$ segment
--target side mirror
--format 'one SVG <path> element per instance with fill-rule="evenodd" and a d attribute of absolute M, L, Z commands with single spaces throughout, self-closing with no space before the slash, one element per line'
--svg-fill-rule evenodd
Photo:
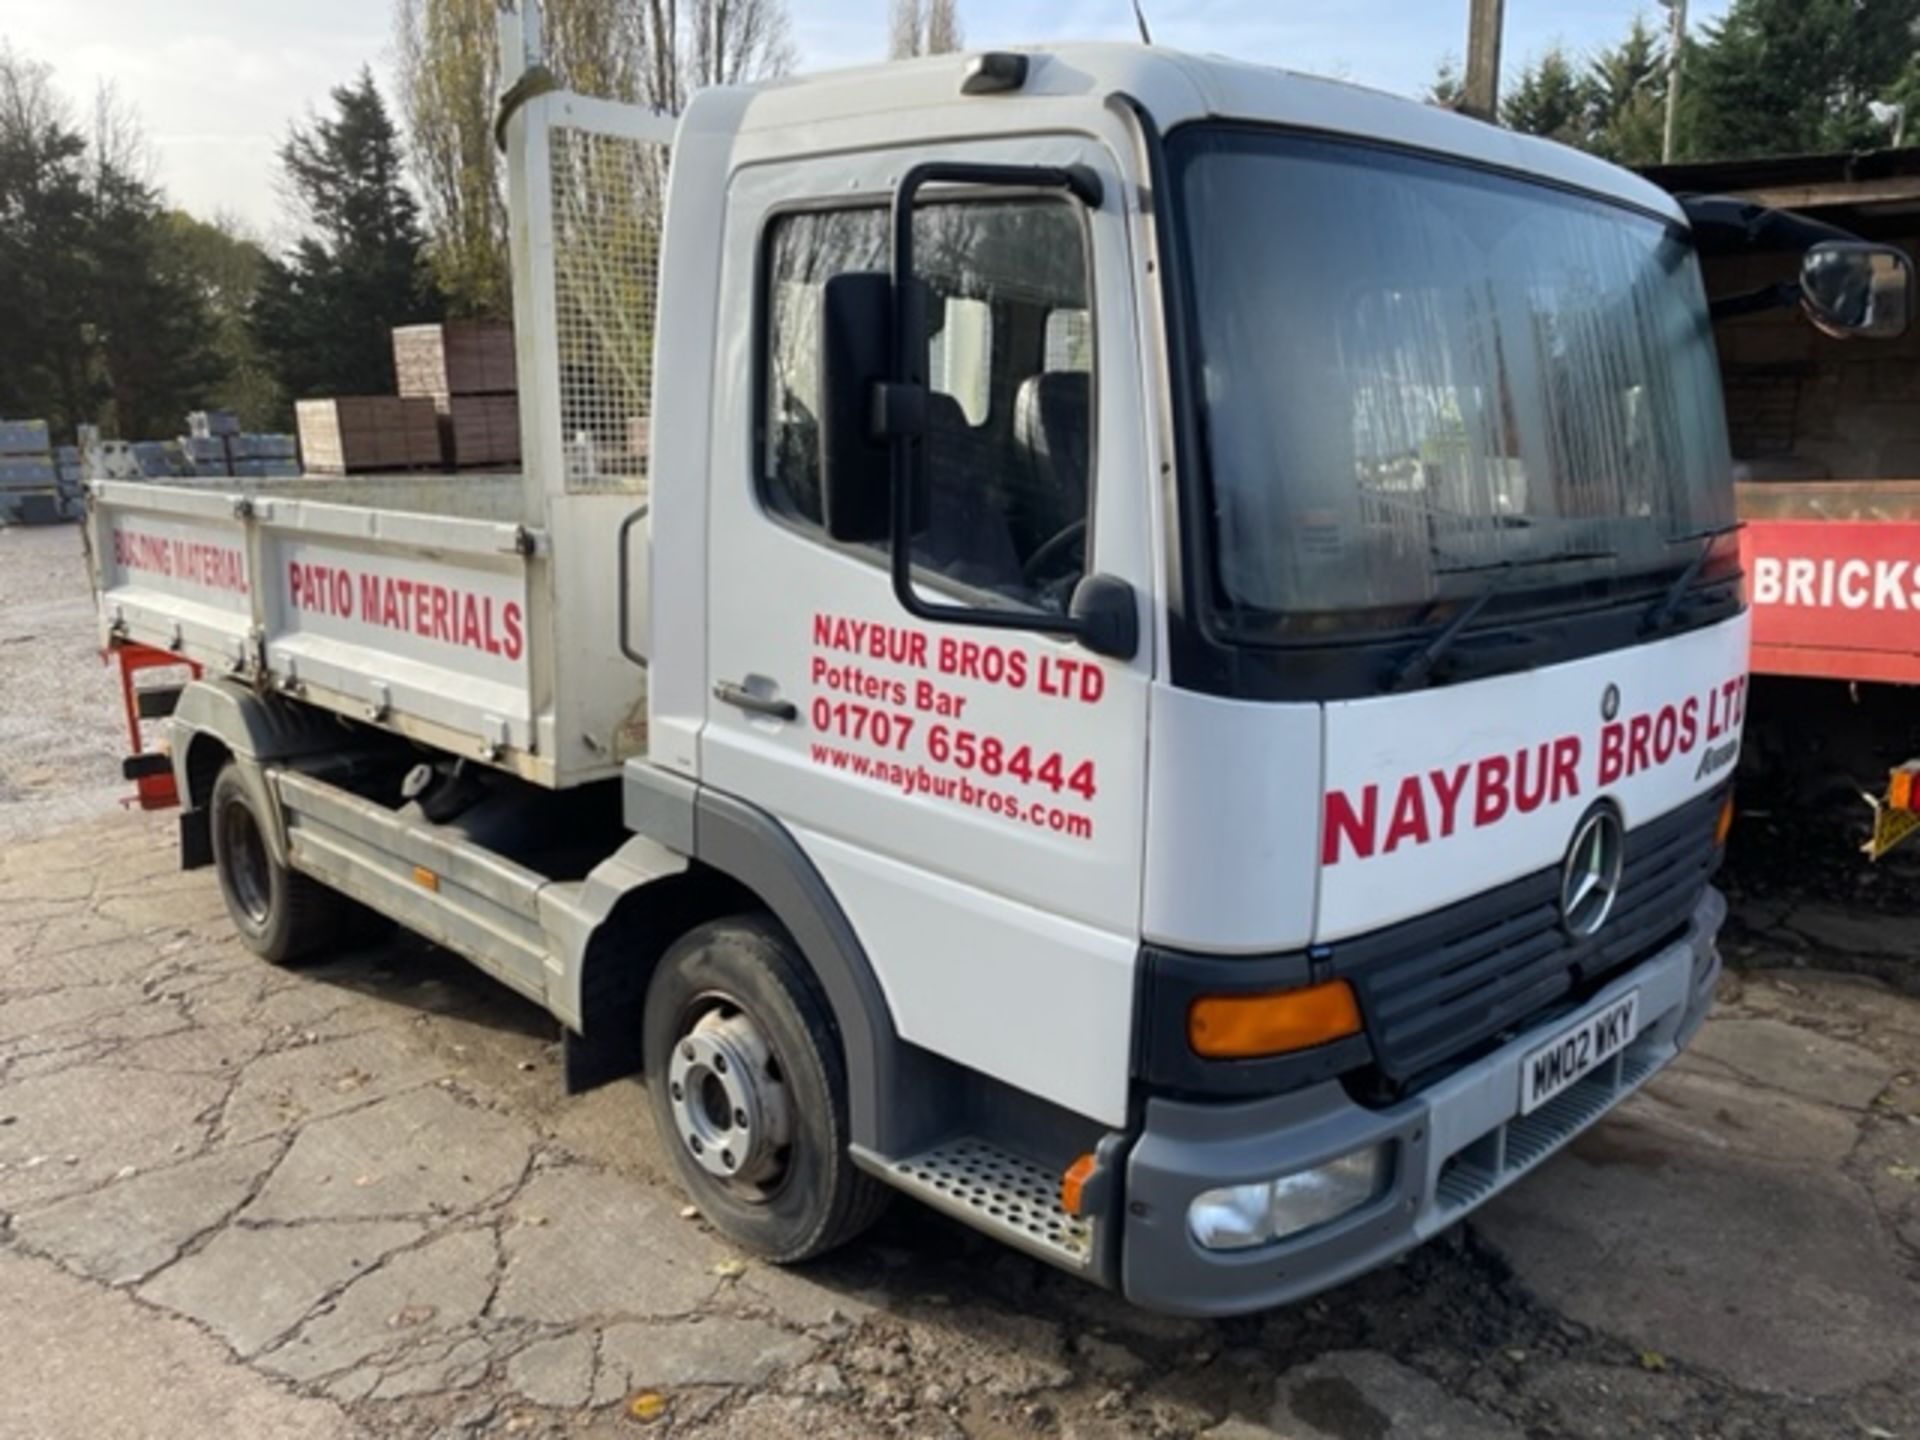
<path fill-rule="evenodd" d="M 1913 266 L 1905 251 L 1893 246 L 1849 241 L 1827 241 L 1812 246 L 1806 253 L 1801 268 L 1800 291 L 1803 304 L 1815 324 L 1832 335 L 1880 339 L 1897 338 L 1907 330 L 1912 310 Z"/>
<path fill-rule="evenodd" d="M 874 389 L 886 381 L 892 365 L 892 287 L 890 277 L 882 272 L 846 272 L 829 277 L 821 292 L 819 376 L 821 401 L 818 435 L 823 517 L 828 536 L 838 542 L 867 543 L 885 540 L 891 535 L 891 446 L 873 427 Z"/>

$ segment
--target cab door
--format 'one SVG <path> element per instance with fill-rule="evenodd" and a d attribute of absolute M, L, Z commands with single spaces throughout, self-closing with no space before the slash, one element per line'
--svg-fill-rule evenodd
<path fill-rule="evenodd" d="M 914 580 L 935 600 L 1057 620 L 1082 576 L 1100 572 L 1130 583 L 1148 636 L 1147 480 L 1127 193 L 1110 152 L 1084 137 L 1023 139 L 743 169 L 730 185 L 720 333 L 738 338 L 719 355 L 709 528 L 709 703 L 700 746 L 702 780 L 774 814 L 810 856 L 862 939 L 904 1039 L 1105 1123 L 1124 1123 L 1140 906 L 1150 638 L 1130 660 L 1104 659 L 1058 634 L 916 620 L 894 599 L 885 545 L 834 544 L 822 527 L 819 346 L 821 287 L 841 271 L 885 271 L 892 180 L 923 160 L 1086 167 L 1104 180 L 1095 198 L 1013 188 L 929 190 L 915 211 L 916 271 L 927 292 L 926 525 L 914 542 Z"/>

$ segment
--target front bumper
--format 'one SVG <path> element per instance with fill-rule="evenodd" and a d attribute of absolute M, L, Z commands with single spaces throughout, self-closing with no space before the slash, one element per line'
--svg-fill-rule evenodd
<path fill-rule="evenodd" d="M 1128 1159 L 1120 1280 L 1127 1298 L 1143 1306 L 1200 1317 L 1233 1314 L 1289 1303 L 1359 1275 L 1430 1238 L 1527 1173 L 1631 1094 L 1675 1057 L 1705 1020 L 1721 965 L 1714 941 L 1727 911 L 1723 898 L 1710 888 L 1695 908 L 1686 934 L 1622 975 L 1584 1003 L 1556 1013 L 1486 1057 L 1390 1108 L 1372 1111 L 1353 1102 L 1337 1081 L 1245 1105 L 1202 1105 L 1155 1099 L 1148 1103 L 1144 1128 Z M 1391 1146 L 1394 1176 L 1385 1193 L 1362 1208 L 1298 1237 L 1245 1251 L 1205 1251 L 1188 1234 L 1188 1208 L 1200 1193 L 1318 1165 L 1374 1143 Z M 1626 1049 L 1528 1116 L 1519 1115 L 1522 1057 L 1548 1038 L 1637 988 L 1642 1029 Z"/>

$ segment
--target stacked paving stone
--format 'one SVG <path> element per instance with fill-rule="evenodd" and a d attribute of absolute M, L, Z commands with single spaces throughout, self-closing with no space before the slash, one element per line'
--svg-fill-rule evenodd
<path fill-rule="evenodd" d="M 514 338 L 512 325 L 496 322 L 452 322 L 396 328 L 391 332 L 399 394 L 431 401 L 439 418 L 447 458 L 456 470 L 490 469 L 516 465 L 521 457 Z"/>
<path fill-rule="evenodd" d="M 282 433 L 243 433 L 236 415 L 225 411 L 198 411 L 188 414 L 189 433 L 178 442 L 189 474 L 259 478 L 296 476 L 300 473 L 295 436 Z"/>
<path fill-rule="evenodd" d="M 295 407 L 300 451 L 308 471 L 322 476 L 385 470 L 438 469 L 443 463 L 439 418 L 431 399 L 394 396 L 361 396 L 300 400 Z"/>
<path fill-rule="evenodd" d="M 0 524 L 47 524 L 69 517 L 62 500 L 58 472 L 46 420 L 0 421 Z"/>

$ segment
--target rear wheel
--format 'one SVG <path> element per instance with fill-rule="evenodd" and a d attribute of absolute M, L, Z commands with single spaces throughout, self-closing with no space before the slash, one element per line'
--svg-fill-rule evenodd
<path fill-rule="evenodd" d="M 877 1218 L 891 1192 L 854 1166 L 847 1152 L 847 1108 L 843 1057 L 824 1002 L 815 990 L 790 940 L 769 916 L 749 916 L 703 925 L 678 941 L 661 960 L 650 983 L 644 1015 L 645 1071 L 652 1114 L 686 1188 L 709 1221 L 742 1247 L 779 1263 L 805 1260 L 851 1240 Z"/>
<path fill-rule="evenodd" d="M 217 776 L 209 802 L 215 869 L 230 917 L 247 947 L 274 964 L 288 965 L 345 938 L 361 910 L 346 898 L 275 860 L 267 840 L 267 822 L 236 764 L 230 761 Z"/>

